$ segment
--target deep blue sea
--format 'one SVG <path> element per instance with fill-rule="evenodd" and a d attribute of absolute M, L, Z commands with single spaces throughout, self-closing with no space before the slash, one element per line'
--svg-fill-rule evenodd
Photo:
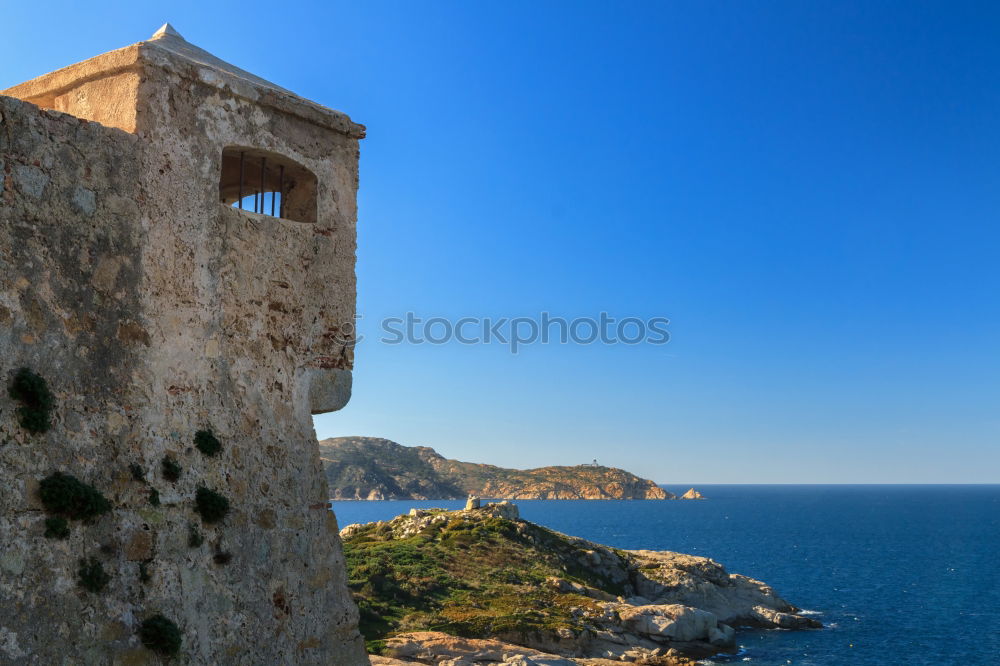
<path fill-rule="evenodd" d="M 753 665 L 924 665 L 967 664 L 1000 665 L 1000 486 L 808 486 L 699 485 L 707 501 L 517 501 L 523 518 L 556 530 L 619 548 L 670 550 L 711 557 L 733 571 L 766 581 L 791 603 L 816 613 L 828 628 L 814 631 L 741 631 L 741 654 L 714 663 L 745 663 Z M 416 507 L 461 508 L 463 501 L 360 501 L 333 503 L 339 525 L 387 519 Z M 663 486 L 679 495 L 687 487 Z"/>

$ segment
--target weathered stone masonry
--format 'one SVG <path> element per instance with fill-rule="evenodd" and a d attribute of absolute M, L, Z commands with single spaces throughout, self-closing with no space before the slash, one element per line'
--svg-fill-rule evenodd
<path fill-rule="evenodd" d="M 136 632 L 142 620 L 158 613 L 174 621 L 182 632 L 180 663 L 367 664 L 345 578 L 342 553 L 318 456 L 310 414 L 341 408 L 349 396 L 352 359 L 348 323 L 353 321 L 357 165 L 362 126 L 214 58 L 168 29 L 147 40 L 4 91 L 0 101 L 0 494 L 0 664 L 155 663 L 160 657 L 143 646 Z M 315 222 L 297 222 L 235 209 L 219 200 L 222 151 L 233 146 L 287 160 L 315 174 Z M 91 524 L 72 521 L 67 539 L 47 538 L 38 482 L 56 471 L 72 475 L 102 492 L 113 508 Z M 57 399 L 50 430 L 34 435 L 21 426 L 6 388 L 22 366 L 43 376 Z M 198 487 L 216 490 L 232 507 L 221 523 L 207 524 L 193 511 Z M 102 593 L 90 593 L 78 585 L 79 559 L 94 557 L 111 577 Z M 198 430 L 211 430 L 223 445 L 217 457 L 204 456 L 192 443 Z M 166 456 L 182 467 L 177 482 L 165 478 L 161 463 Z M 205 537 L 202 545 L 191 546 L 192 530 Z"/>

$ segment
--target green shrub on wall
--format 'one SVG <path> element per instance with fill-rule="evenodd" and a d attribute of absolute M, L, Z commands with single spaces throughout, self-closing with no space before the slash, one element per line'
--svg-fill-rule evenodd
<path fill-rule="evenodd" d="M 93 593 L 101 593 L 110 581 L 111 577 L 105 572 L 101 563 L 95 558 L 91 557 L 89 560 L 83 559 L 79 560 L 80 566 L 78 573 L 78 582 L 81 587 Z"/>
<path fill-rule="evenodd" d="M 221 443 L 214 435 L 211 430 L 201 430 L 195 433 L 194 442 L 196 448 L 206 456 L 213 457 L 217 455 L 221 450 Z"/>
<path fill-rule="evenodd" d="M 164 456 L 161 464 L 163 477 L 170 482 L 176 482 L 181 477 L 182 467 L 174 460 L 168 456 Z"/>
<path fill-rule="evenodd" d="M 39 488 L 39 496 L 47 512 L 69 519 L 89 521 L 111 510 L 111 506 L 107 499 L 91 485 L 82 482 L 72 476 L 60 472 L 56 472 L 40 481 Z"/>
<path fill-rule="evenodd" d="M 229 503 L 227 499 L 221 495 L 211 490 L 204 487 L 199 487 L 196 492 L 196 509 L 205 523 L 214 523 L 220 521 L 225 516 L 229 509 Z"/>
<path fill-rule="evenodd" d="M 159 654 L 166 656 L 176 655 L 180 650 L 182 639 L 180 630 L 175 623 L 162 615 L 158 614 L 143 621 L 139 628 L 140 639 L 145 647 Z"/>
<path fill-rule="evenodd" d="M 48 538 L 63 539 L 67 538 L 70 532 L 66 518 L 58 517 L 50 517 L 45 519 L 45 529 L 44 536 Z"/>
<path fill-rule="evenodd" d="M 200 547 L 204 542 L 204 537 L 198 529 L 193 523 L 189 523 L 188 528 L 188 546 L 192 548 Z"/>
<path fill-rule="evenodd" d="M 16 373 L 8 390 L 9 396 L 20 403 L 17 412 L 20 425 L 26 430 L 33 433 L 42 433 L 48 431 L 51 426 L 51 413 L 55 405 L 55 399 L 44 379 L 27 368 L 21 368 Z"/>

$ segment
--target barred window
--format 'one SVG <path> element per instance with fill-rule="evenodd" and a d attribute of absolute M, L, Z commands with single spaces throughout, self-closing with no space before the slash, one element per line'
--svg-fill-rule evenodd
<path fill-rule="evenodd" d="M 219 192 L 221 203 L 256 213 L 300 222 L 315 223 L 317 218 L 317 180 L 314 174 L 303 166 L 281 155 L 256 149 L 240 147 L 228 147 L 223 150 Z"/>

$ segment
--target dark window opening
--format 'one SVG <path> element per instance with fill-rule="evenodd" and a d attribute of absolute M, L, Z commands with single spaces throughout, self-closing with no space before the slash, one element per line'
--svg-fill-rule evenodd
<path fill-rule="evenodd" d="M 250 148 L 228 147 L 223 150 L 219 194 L 221 203 L 252 212 L 301 222 L 314 223 L 317 218 L 317 179 L 313 173 L 301 165 L 281 155 Z"/>

